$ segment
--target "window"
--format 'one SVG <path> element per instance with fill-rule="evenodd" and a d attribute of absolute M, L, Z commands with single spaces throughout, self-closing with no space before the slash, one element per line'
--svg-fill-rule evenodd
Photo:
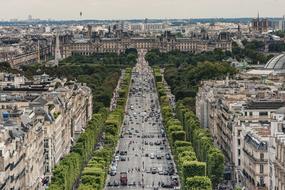
<path fill-rule="evenodd" d="M 264 168 L 263 164 L 260 164 L 260 172 L 261 174 L 264 173 Z"/>
<path fill-rule="evenodd" d="M 263 186 L 264 184 L 264 178 L 262 177 L 260 177 L 260 185 Z"/>
<path fill-rule="evenodd" d="M 264 154 L 262 153 L 260 153 L 260 160 L 264 160 Z"/>
<path fill-rule="evenodd" d="M 247 112 L 245 112 L 245 116 L 247 116 Z"/>
<path fill-rule="evenodd" d="M 239 148 L 238 150 L 238 156 L 242 155 L 241 154 L 241 150 Z"/>
<path fill-rule="evenodd" d="M 268 116 L 268 112 L 259 112 L 259 116 Z"/>
<path fill-rule="evenodd" d="M 241 144 L 241 142 L 239 138 L 238 140 L 238 146 L 242 145 Z"/>
<path fill-rule="evenodd" d="M 241 164 L 241 160 L 239 158 L 238 160 L 238 166 L 242 165 Z"/>
<path fill-rule="evenodd" d="M 238 136 L 242 135 L 241 134 L 241 130 L 238 130 Z"/>
<path fill-rule="evenodd" d="M 44 142 L 44 148 L 49 148 L 49 144 L 48 139 L 45 139 Z"/>
<path fill-rule="evenodd" d="M 249 112 L 249 116 L 252 116 L 252 112 Z"/>

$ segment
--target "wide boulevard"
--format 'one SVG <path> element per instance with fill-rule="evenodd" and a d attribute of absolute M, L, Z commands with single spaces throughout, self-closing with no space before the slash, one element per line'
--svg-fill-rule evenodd
<path fill-rule="evenodd" d="M 124 122 L 120 134 L 120 139 L 110 167 L 105 189 L 109 190 L 113 189 L 178 189 L 179 184 L 173 159 L 167 139 L 165 136 L 164 127 L 162 121 L 158 97 L 156 90 L 154 78 L 151 68 L 148 65 L 144 58 L 145 53 L 142 50 L 139 54 L 138 62 L 132 72 L 132 81 L 129 94 L 128 101 L 125 112 Z"/>

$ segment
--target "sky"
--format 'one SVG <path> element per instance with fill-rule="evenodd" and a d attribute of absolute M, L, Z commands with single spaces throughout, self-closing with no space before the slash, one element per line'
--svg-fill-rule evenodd
<path fill-rule="evenodd" d="M 285 0 L 0 0 L 0 20 L 16 19 L 27 19 L 30 14 L 33 18 L 48 19 L 102 19 L 124 19 L 147 18 L 160 18 L 164 19 L 177 18 L 219 18 L 256 17 L 259 10 L 261 17 L 280 17 L 285 14 Z M 81 18 L 79 17 L 81 10 L 83 14 Z"/>

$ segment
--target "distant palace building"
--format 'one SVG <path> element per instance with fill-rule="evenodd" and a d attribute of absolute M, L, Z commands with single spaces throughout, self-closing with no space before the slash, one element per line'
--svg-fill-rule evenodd
<path fill-rule="evenodd" d="M 162 52 L 167 52 L 175 50 L 186 52 L 190 52 L 197 53 L 207 51 L 212 51 L 215 49 L 220 49 L 224 51 L 232 51 L 232 42 L 229 33 L 222 32 L 214 37 L 208 38 L 199 38 L 195 37 L 187 38 L 178 38 L 174 35 L 169 32 L 165 32 L 165 33 L 158 37 L 131 37 L 125 33 L 116 37 L 107 38 L 103 38 L 98 36 L 85 39 L 73 40 L 73 42 L 63 45 L 63 58 L 69 57 L 69 56 L 77 54 L 82 55 L 91 55 L 97 53 L 103 53 L 108 52 L 121 53 L 130 48 L 151 50 L 152 49 L 158 49 Z"/>

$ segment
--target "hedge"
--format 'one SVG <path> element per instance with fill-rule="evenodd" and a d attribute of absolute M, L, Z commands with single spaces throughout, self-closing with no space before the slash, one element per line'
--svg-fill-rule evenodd
<path fill-rule="evenodd" d="M 185 186 L 187 190 L 212 190 L 212 184 L 210 179 L 206 177 L 200 176 L 196 176 L 194 177 L 190 177 L 186 179 L 186 184 Z"/>
<path fill-rule="evenodd" d="M 188 109 L 180 102 L 178 102 L 176 108 L 176 114 L 177 118 L 181 121 L 183 128 L 186 133 L 186 139 L 192 143 L 195 152 L 199 161 L 207 162 L 207 175 L 211 180 L 214 187 L 215 187 L 223 180 L 224 168 L 224 157 L 223 153 L 219 149 L 214 146 L 213 141 L 209 133 L 206 129 L 201 128 L 198 120 L 194 113 Z"/>
<path fill-rule="evenodd" d="M 57 190 L 59 189 L 64 190 L 68 190 L 72 189 L 72 187 L 76 180 L 79 175 L 83 165 L 87 161 L 94 150 L 96 144 L 101 130 L 102 130 L 104 123 L 105 118 L 106 120 L 106 111 L 101 111 L 101 114 L 94 114 L 85 131 L 80 136 L 74 147 L 72 148 L 71 153 L 64 157 L 59 163 L 53 170 L 53 175 L 51 179 L 51 183 L 49 185 L 48 190 Z"/>
<path fill-rule="evenodd" d="M 84 169 L 82 173 L 81 179 L 81 183 L 78 190 L 100 190 L 104 189 L 106 179 L 109 166 L 112 160 L 113 155 L 115 151 L 116 146 L 119 139 L 119 134 L 120 128 L 123 122 L 124 114 L 124 110 L 126 105 L 129 88 L 131 80 L 131 69 L 126 69 L 125 74 L 120 86 L 120 91 L 123 91 L 127 93 L 119 93 L 119 96 L 116 109 L 109 114 L 105 122 L 104 132 L 105 134 L 105 139 L 103 148 L 95 151 L 92 158 Z"/>
<path fill-rule="evenodd" d="M 177 167 L 180 178 L 182 183 L 181 185 L 182 189 L 193 189 L 201 186 L 195 186 L 198 184 L 194 184 L 190 186 L 186 187 L 186 181 L 189 177 L 198 176 L 202 176 L 206 183 L 211 180 L 207 177 L 205 177 L 207 168 L 205 162 L 198 162 L 198 160 L 188 136 L 190 134 L 186 131 L 182 121 L 178 117 L 174 117 L 172 107 L 171 109 L 169 98 L 167 97 L 165 87 L 160 77 L 161 77 L 160 71 L 158 68 L 154 68 L 154 72 L 156 83 L 157 90 L 163 118 L 163 122 L 166 129 L 166 133 L 169 140 L 172 151 Z"/>
<path fill-rule="evenodd" d="M 184 179 L 188 177 L 201 176 L 205 176 L 206 174 L 206 164 L 204 162 L 192 161 L 184 161 L 182 164 L 182 168 L 183 176 L 185 177 Z"/>

